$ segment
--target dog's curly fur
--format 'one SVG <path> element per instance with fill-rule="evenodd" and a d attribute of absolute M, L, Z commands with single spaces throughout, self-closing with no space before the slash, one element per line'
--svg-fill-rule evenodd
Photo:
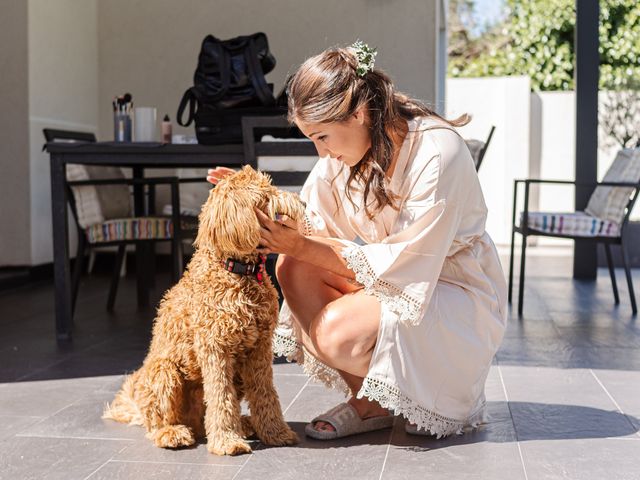
<path fill-rule="evenodd" d="M 304 207 L 296 195 L 275 189 L 268 176 L 247 167 L 221 181 L 211 192 L 201 211 L 195 252 L 182 279 L 165 294 L 158 309 L 149 350 L 142 367 L 127 377 L 112 403 L 106 407 L 103 416 L 124 423 L 143 425 L 149 438 L 159 447 L 191 446 L 197 439 L 206 435 L 208 451 L 218 455 L 248 453 L 252 451 L 245 438 L 255 433 L 266 445 L 292 445 L 299 440 L 284 420 L 277 393 L 273 384 L 271 343 L 278 312 L 277 292 L 267 274 L 261 285 L 254 277 L 229 273 L 220 262 L 229 257 L 245 262 L 258 263 L 256 249 L 260 236 L 260 227 L 253 208 L 257 207 L 274 219 L 276 211 L 297 220 L 302 218 Z M 248 401 L 252 416 L 241 416 L 240 401 L 244 396 Z"/>

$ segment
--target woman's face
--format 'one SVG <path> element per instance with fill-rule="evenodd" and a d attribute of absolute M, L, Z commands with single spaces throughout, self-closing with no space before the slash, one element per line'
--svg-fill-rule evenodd
<path fill-rule="evenodd" d="M 327 155 L 343 162 L 351 168 L 359 163 L 371 146 L 371 139 L 364 112 L 360 109 L 345 121 L 329 123 L 306 123 L 296 120 L 296 124 L 303 134 L 313 141 L 320 156 L 323 157 Z"/>

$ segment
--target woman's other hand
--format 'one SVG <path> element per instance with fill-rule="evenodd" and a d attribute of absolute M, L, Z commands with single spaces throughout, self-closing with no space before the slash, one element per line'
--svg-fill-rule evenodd
<path fill-rule="evenodd" d="M 225 177 L 231 174 L 236 173 L 236 170 L 230 168 L 224 167 L 216 167 L 216 168 L 208 170 L 206 180 L 215 186 L 221 180 Z"/>
<path fill-rule="evenodd" d="M 305 238 L 298 230 L 298 222 L 285 215 L 277 215 L 276 220 L 272 220 L 268 215 L 255 207 L 256 216 L 261 226 L 260 239 L 258 251 L 263 254 L 276 253 L 288 255 L 296 257 L 302 248 Z"/>

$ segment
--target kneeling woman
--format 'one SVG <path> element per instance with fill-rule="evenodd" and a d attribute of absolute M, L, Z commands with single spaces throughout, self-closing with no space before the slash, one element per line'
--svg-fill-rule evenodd
<path fill-rule="evenodd" d="M 276 273 L 285 298 L 274 340 L 274 352 L 302 362 L 306 371 L 332 388 L 343 389 L 352 398 L 311 421 L 306 428 L 307 435 L 324 440 L 391 426 L 394 414 L 405 416 L 407 433 L 448 435 L 483 422 L 484 386 L 493 357 L 503 338 L 506 322 L 506 285 L 495 246 L 485 230 L 487 211 L 471 155 L 455 127 L 467 123 L 466 116 L 449 122 L 422 104 L 394 90 L 390 78 L 372 66 L 372 58 L 361 45 L 328 50 L 307 60 L 289 81 L 289 120 L 314 142 L 320 157 L 300 193 L 308 208 L 303 226 L 287 218 L 273 221 L 261 212 L 255 212 L 262 225 L 261 251 L 280 253 Z M 227 172 L 220 169 L 209 172 L 213 184 Z"/>

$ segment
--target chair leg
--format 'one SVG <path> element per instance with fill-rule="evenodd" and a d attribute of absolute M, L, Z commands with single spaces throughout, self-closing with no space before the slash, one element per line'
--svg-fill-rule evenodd
<path fill-rule="evenodd" d="M 80 279 L 84 268 L 85 258 L 86 240 L 83 234 L 79 234 L 78 237 L 78 241 L 76 259 L 73 272 L 72 281 L 72 303 L 71 307 L 72 315 L 74 313 L 78 294 Z"/>
<path fill-rule="evenodd" d="M 89 260 L 87 268 L 87 273 L 91 273 L 93 269 L 95 262 L 95 255 L 96 255 L 94 250 L 91 250 L 89 254 Z"/>
<path fill-rule="evenodd" d="M 125 256 L 126 244 L 121 244 L 123 245 L 119 245 L 117 253 L 108 296 L 107 305 L 107 311 L 112 313 L 114 305 L 120 278 L 120 273 L 122 268 L 122 264 Z"/>
<path fill-rule="evenodd" d="M 608 243 L 604 243 L 604 246 L 610 275 L 613 289 L 615 304 L 618 305 L 619 303 L 619 297 L 615 273 L 614 266 L 612 258 L 610 246 Z"/>
<path fill-rule="evenodd" d="M 514 246 L 515 234 L 515 228 L 516 227 L 512 226 L 511 242 L 510 249 L 509 272 L 508 298 L 508 303 L 511 304 L 512 302 L 513 276 L 514 264 L 514 252 L 515 244 Z"/>
<path fill-rule="evenodd" d="M 136 245 L 136 270 L 137 292 L 137 301 L 139 309 L 143 309 L 149 306 L 149 287 L 146 257 L 147 249 L 148 246 L 146 242 L 138 242 Z"/>
<path fill-rule="evenodd" d="M 156 253 L 155 242 L 150 242 L 147 249 L 145 249 L 145 266 L 146 282 L 149 288 L 152 288 L 156 286 L 156 272 L 157 274 L 156 264 L 157 258 Z"/>
<path fill-rule="evenodd" d="M 633 281 L 630 269 L 630 263 L 628 257 L 628 255 L 623 242 L 621 242 L 621 248 L 623 263 L 625 271 L 628 287 L 631 302 L 632 310 L 634 317 L 637 313 L 637 308 L 634 290 L 633 285 Z"/>
<path fill-rule="evenodd" d="M 521 251 L 520 272 L 519 285 L 518 308 L 518 316 L 522 316 L 523 310 L 523 301 L 525 278 L 526 249 L 527 235 L 522 235 L 522 247 Z"/>
<path fill-rule="evenodd" d="M 120 277 L 122 278 L 126 277 L 127 273 L 127 251 L 125 247 L 125 249 L 124 258 L 122 264 L 120 272 Z"/>
<path fill-rule="evenodd" d="M 180 238 L 174 238 L 171 242 L 172 271 L 172 282 L 177 283 L 181 277 L 182 271 L 182 257 L 183 253 L 182 248 L 182 243 Z"/>

